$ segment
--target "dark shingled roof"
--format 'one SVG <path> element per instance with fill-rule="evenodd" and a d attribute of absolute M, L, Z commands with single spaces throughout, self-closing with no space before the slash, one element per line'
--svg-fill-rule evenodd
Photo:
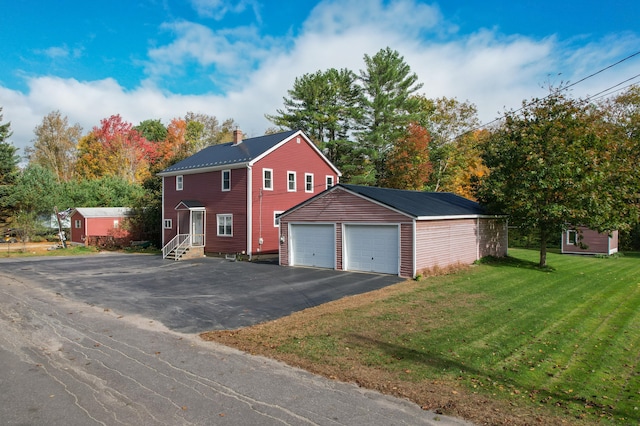
<path fill-rule="evenodd" d="M 247 163 L 255 159 L 281 142 L 296 133 L 297 129 L 284 132 L 257 137 L 246 139 L 237 145 L 232 142 L 210 146 L 183 160 L 163 170 L 160 174 L 214 167 L 230 166 L 236 164 Z"/>
<path fill-rule="evenodd" d="M 339 186 L 370 199 L 415 217 L 442 216 L 473 215 L 485 215 L 487 213 L 483 207 L 477 203 L 452 193 L 436 192 L 424 192 L 343 184 L 339 184 Z"/>

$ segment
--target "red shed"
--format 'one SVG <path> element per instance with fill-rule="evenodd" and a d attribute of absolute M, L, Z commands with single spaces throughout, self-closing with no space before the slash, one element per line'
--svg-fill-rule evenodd
<path fill-rule="evenodd" d="M 199 255 L 206 253 L 219 254 L 246 254 L 250 256 L 257 254 L 278 253 L 278 217 L 282 212 L 336 184 L 341 174 L 302 131 L 289 131 L 242 140 L 242 132 L 236 129 L 233 142 L 210 146 L 159 173 L 163 180 L 163 256 L 177 259 L 188 253 Z"/>
<path fill-rule="evenodd" d="M 459 263 L 469 264 L 485 256 L 503 257 L 507 255 L 507 217 L 487 214 L 478 203 L 450 193 L 434 193 L 340 184 L 286 211 L 280 218 L 280 265 L 307 266 L 346 270 L 394 274 L 404 277 L 414 277 L 422 271 L 436 267 L 445 267 Z"/>
<path fill-rule="evenodd" d="M 75 244 L 90 245 L 99 245 L 109 239 L 125 239 L 129 237 L 129 231 L 123 227 L 124 221 L 129 217 L 131 213 L 129 208 L 122 207 L 108 208 L 99 207 L 95 208 L 76 208 L 71 213 L 71 243 Z"/>
<path fill-rule="evenodd" d="M 561 252 L 568 254 L 601 254 L 610 255 L 618 252 L 618 231 L 616 230 L 609 233 L 601 233 L 586 227 L 571 227 L 563 232 L 561 246 Z"/>

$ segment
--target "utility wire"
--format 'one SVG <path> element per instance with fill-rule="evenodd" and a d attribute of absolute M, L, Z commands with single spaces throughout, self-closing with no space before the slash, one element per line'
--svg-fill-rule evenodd
<path fill-rule="evenodd" d="M 568 89 L 611 68 L 636 56 L 640 55 L 640 51 L 638 51 L 614 63 L 591 74 L 548 95 L 540 100 L 544 100 L 554 95 L 555 94 Z M 447 142 L 452 141 L 474 131 L 479 130 L 503 119 L 508 113 L 506 113 L 490 121 L 482 124 L 466 131 L 452 138 Z M 620 85 L 639 77 L 639 75 L 634 76 L 596 94 L 588 97 L 586 100 L 590 100 L 597 96 L 610 90 Z M 534 100 L 509 113 L 514 113 L 521 111 L 539 100 Z"/>

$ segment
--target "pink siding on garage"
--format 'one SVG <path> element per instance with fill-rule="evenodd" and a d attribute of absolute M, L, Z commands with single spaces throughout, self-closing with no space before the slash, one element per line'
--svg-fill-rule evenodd
<path fill-rule="evenodd" d="M 413 277 L 413 220 L 402 214 L 363 198 L 349 193 L 339 187 L 313 200 L 301 208 L 287 215 L 281 222 L 281 236 L 285 236 L 285 242 L 280 244 L 280 259 L 281 265 L 288 265 L 288 223 L 302 222 L 307 223 L 336 223 L 336 269 L 343 270 L 344 266 L 343 259 L 343 224 L 401 224 L 401 258 L 400 275 L 404 277 Z"/>
<path fill-rule="evenodd" d="M 467 264 L 473 263 L 477 258 L 476 232 L 477 230 L 476 219 L 460 219 L 454 220 L 421 221 L 416 223 L 416 267 L 417 271 L 434 267 L 444 267 L 458 263 Z"/>
<path fill-rule="evenodd" d="M 71 217 L 71 242 L 75 243 L 88 245 L 91 237 L 104 237 L 111 236 L 121 238 L 125 238 L 129 236 L 129 231 L 123 228 L 125 224 L 126 218 L 117 216 L 111 217 L 93 217 L 85 218 L 80 212 L 76 211 Z M 76 220 L 80 220 L 80 228 L 75 227 Z M 118 229 L 114 228 L 114 221 L 118 220 Z"/>
<path fill-rule="evenodd" d="M 479 219 L 478 253 L 478 257 L 481 258 L 488 256 L 503 257 L 507 255 L 508 247 L 508 234 L 507 221 L 503 219 Z"/>

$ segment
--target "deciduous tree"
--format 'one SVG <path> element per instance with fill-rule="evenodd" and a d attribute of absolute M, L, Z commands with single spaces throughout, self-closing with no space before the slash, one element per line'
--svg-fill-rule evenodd
<path fill-rule="evenodd" d="M 68 181 L 74 177 L 77 145 L 82 133 L 82 129 L 79 124 L 69 125 L 67 117 L 61 115 L 60 111 L 53 111 L 44 117 L 41 124 L 35 127 L 34 132 L 36 137 L 33 141 L 33 146 L 27 149 L 27 155 L 31 164 L 37 164 L 52 171 L 58 182 Z"/>
<path fill-rule="evenodd" d="M 549 96 L 523 103 L 521 110 L 507 112 L 503 123 L 492 135 L 484 146 L 482 157 L 491 172 L 481 180 L 477 198 L 496 212 L 509 214 L 511 223 L 529 229 L 536 229 L 540 237 L 540 266 L 546 266 L 547 245 L 551 238 L 560 234 L 567 225 L 582 225 L 601 231 L 610 231 L 624 226 L 625 217 L 630 213 L 630 205 L 626 203 L 626 189 L 620 187 L 619 182 L 628 171 L 621 168 L 617 141 L 610 137 L 614 134 L 603 119 L 601 112 L 583 100 L 569 98 L 560 91 L 553 91 Z"/>
<path fill-rule="evenodd" d="M 398 140 L 389 153 L 386 163 L 387 169 L 384 179 L 380 181 L 381 186 L 398 189 L 417 190 L 423 190 L 430 177 L 431 167 L 428 148 L 429 142 L 431 138 L 428 131 L 423 127 L 415 123 L 410 123 L 406 136 Z"/>

